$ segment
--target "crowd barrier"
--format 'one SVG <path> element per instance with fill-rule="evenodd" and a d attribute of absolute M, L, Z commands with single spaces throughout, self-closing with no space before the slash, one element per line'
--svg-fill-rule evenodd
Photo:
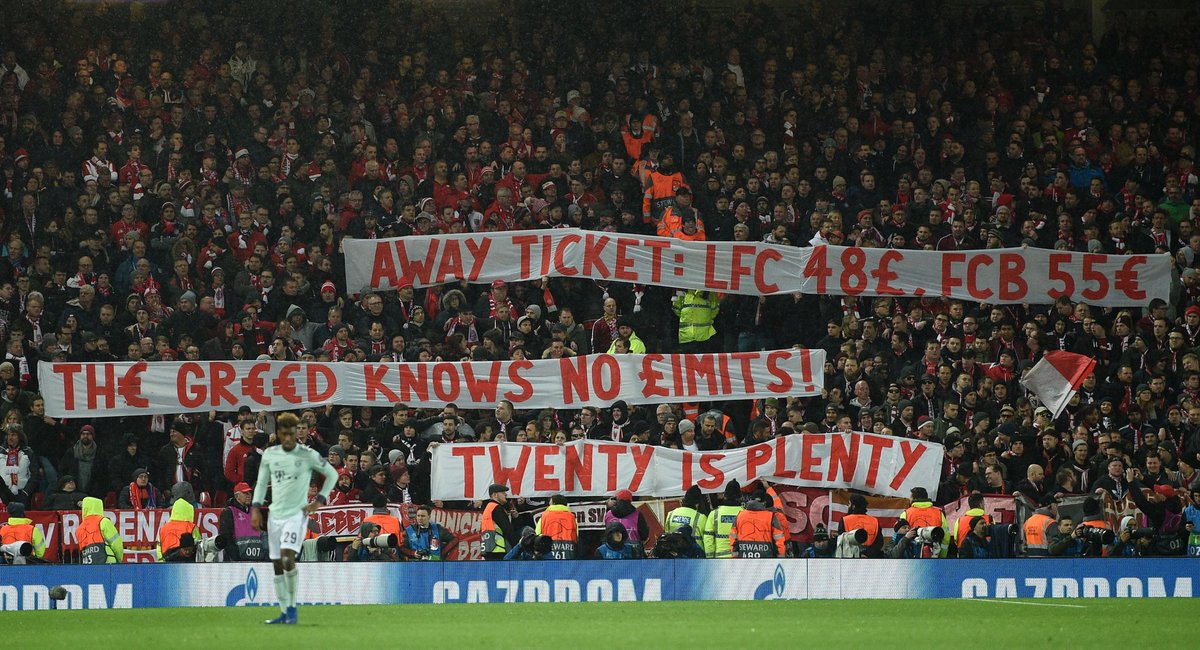
<path fill-rule="evenodd" d="M 689 560 L 338 564 L 302 564 L 298 599 L 303 604 L 362 604 L 718 600 L 956 598 L 999 598 L 1194 597 L 1198 563 L 1187 559 L 901 560 L 785 560 Z M 90 567 L 70 566 L 16 566 L 0 568 L 0 610 L 141 608 L 166 607 L 272 606 L 276 604 L 270 563 L 245 564 L 115 565 Z M 63 585 L 67 599 L 51 603 L 50 588 Z"/>

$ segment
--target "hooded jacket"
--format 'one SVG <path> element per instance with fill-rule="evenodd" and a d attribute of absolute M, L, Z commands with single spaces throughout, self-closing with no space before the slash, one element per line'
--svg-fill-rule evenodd
<path fill-rule="evenodd" d="M 159 540 L 157 548 L 157 560 L 162 561 L 168 560 L 172 550 L 180 548 L 180 538 L 185 534 L 191 534 L 194 541 L 199 542 L 199 530 L 195 523 L 195 509 L 187 500 L 176 500 L 172 505 L 171 513 L 168 521 L 159 532 Z"/>
<path fill-rule="evenodd" d="M 597 558 L 602 559 L 618 560 L 623 559 L 633 559 L 633 549 L 627 542 L 626 528 L 618 521 L 613 521 L 605 527 L 604 543 L 597 548 Z M 620 542 L 616 541 L 619 536 Z"/>
<path fill-rule="evenodd" d="M 614 506 L 605 513 L 604 521 L 606 525 L 614 522 L 622 524 L 626 530 L 626 539 L 635 542 L 643 542 L 649 538 L 649 528 L 644 518 L 631 502 L 622 500 L 615 500 Z"/>
<path fill-rule="evenodd" d="M 293 324 L 291 338 L 301 344 L 305 350 L 310 350 L 314 349 L 314 339 L 320 325 L 311 321 L 307 318 L 307 314 L 303 308 L 294 304 L 287 308 L 285 319 L 290 321 L 293 314 L 298 313 L 304 317 L 303 324 L 297 326 Z"/>
<path fill-rule="evenodd" d="M 93 497 L 87 497 L 82 500 L 81 507 L 81 529 L 90 524 L 89 517 L 98 517 L 100 535 L 106 548 L 107 560 L 109 564 L 123 562 L 124 551 L 123 546 L 123 539 L 118 533 L 113 524 L 104 514 L 104 505 L 100 499 Z"/>

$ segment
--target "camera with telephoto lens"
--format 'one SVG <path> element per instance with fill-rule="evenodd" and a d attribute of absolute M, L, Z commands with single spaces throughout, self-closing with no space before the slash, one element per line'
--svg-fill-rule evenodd
<path fill-rule="evenodd" d="M 1141 540 L 1145 539 L 1152 540 L 1157 537 L 1156 529 L 1143 527 L 1129 529 L 1131 539 L 1136 540 Z"/>
<path fill-rule="evenodd" d="M 11 559 L 11 563 L 16 564 L 25 564 L 28 557 L 32 555 L 33 551 L 33 547 L 31 543 L 22 541 L 17 541 L 8 544 L 0 545 L 0 552 Z M 2 564 L 3 560 L 0 560 L 0 564 Z"/>
<path fill-rule="evenodd" d="M 219 561 L 221 557 L 221 553 L 225 548 L 227 544 L 226 538 L 219 535 L 214 537 L 202 537 L 196 545 L 196 556 L 198 562 L 215 562 Z"/>
<path fill-rule="evenodd" d="M 362 544 L 368 548 L 387 549 L 393 549 L 398 547 L 398 540 L 396 535 L 392 534 L 381 534 L 374 537 L 362 539 Z"/>
<path fill-rule="evenodd" d="M 866 542 L 868 538 L 868 532 L 864 529 L 856 529 L 848 532 L 852 538 L 852 543 L 860 546 Z"/>
<path fill-rule="evenodd" d="M 1080 526 L 1078 536 L 1085 541 L 1092 543 L 1106 545 L 1112 544 L 1115 538 L 1114 531 L 1104 528 L 1090 526 Z"/>
<path fill-rule="evenodd" d="M 945 532 L 940 526 L 928 526 L 914 529 L 915 533 L 915 541 L 929 544 L 940 543 L 944 540 Z"/>

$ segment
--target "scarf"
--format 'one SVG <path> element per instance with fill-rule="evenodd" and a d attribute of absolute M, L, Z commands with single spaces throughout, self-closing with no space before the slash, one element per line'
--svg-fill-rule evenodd
<path fill-rule="evenodd" d="M 11 447 L 7 449 L 6 466 L 9 467 L 19 467 L 20 463 L 20 456 L 21 450 L 19 446 L 17 447 Z M 15 487 L 18 479 L 17 472 L 11 473 L 12 481 L 12 486 Z"/>
<path fill-rule="evenodd" d="M 79 463 L 78 485 L 82 491 L 90 488 L 92 471 L 98 448 L 96 444 L 86 447 L 79 441 L 73 446 L 72 451 L 74 457 Z"/>
<path fill-rule="evenodd" d="M 135 480 L 130 485 L 130 500 L 135 510 L 157 508 L 157 503 L 156 494 L 152 487 L 149 485 L 144 489 L 139 486 Z"/>

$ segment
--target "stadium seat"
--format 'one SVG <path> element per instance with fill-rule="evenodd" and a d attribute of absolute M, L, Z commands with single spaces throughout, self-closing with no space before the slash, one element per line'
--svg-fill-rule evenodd
<path fill-rule="evenodd" d="M 213 503 L 213 507 L 224 507 L 228 504 L 229 500 L 229 494 L 222 490 L 218 490 L 215 494 L 214 502 Z"/>
<path fill-rule="evenodd" d="M 40 491 L 34 493 L 31 500 L 30 509 L 33 510 L 41 510 L 44 504 L 45 500 L 45 494 Z"/>
<path fill-rule="evenodd" d="M 103 501 L 106 508 L 116 508 L 117 504 L 117 496 L 116 492 L 110 491 L 104 497 Z"/>

